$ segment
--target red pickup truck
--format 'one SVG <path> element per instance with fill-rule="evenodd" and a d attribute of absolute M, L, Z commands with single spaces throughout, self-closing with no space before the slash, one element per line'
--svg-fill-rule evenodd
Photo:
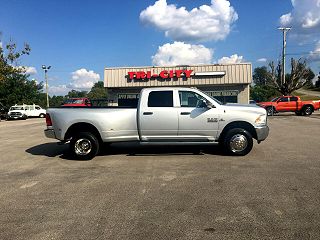
<path fill-rule="evenodd" d="M 284 112 L 295 112 L 295 114 L 299 116 L 306 115 L 311 115 L 315 110 L 319 110 L 320 106 L 320 100 L 318 100 L 302 101 L 299 96 L 280 96 L 282 97 L 277 97 L 273 99 L 269 102 L 260 102 L 256 104 L 266 109 L 267 111 L 268 116 L 275 114 L 273 113 Z"/>

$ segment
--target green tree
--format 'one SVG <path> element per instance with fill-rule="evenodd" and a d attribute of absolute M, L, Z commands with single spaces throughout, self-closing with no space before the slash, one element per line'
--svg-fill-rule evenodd
<path fill-rule="evenodd" d="M 250 98 L 258 102 L 268 101 L 269 100 L 274 97 L 279 95 L 279 92 L 272 87 L 268 85 L 264 86 L 265 85 L 255 85 L 250 88 Z"/>
<path fill-rule="evenodd" d="M 87 97 L 87 91 L 79 91 L 72 89 L 72 90 L 68 92 L 68 94 L 64 97 L 69 98 L 78 98 Z"/>
<path fill-rule="evenodd" d="M 25 69 L 17 66 L 18 60 L 24 55 L 29 55 L 31 50 L 29 45 L 25 43 L 22 50 L 17 50 L 17 45 L 11 41 L 9 43 L 4 45 L 5 46 L 0 47 L 0 100 L 4 105 L 9 106 L 14 104 L 18 104 L 27 103 L 25 104 L 38 103 L 43 87 L 42 83 L 38 84 L 35 80 L 29 80 L 29 75 L 25 73 Z"/>
<path fill-rule="evenodd" d="M 50 97 L 50 107 L 57 107 L 61 106 L 66 99 L 64 96 L 57 96 L 53 95 L 55 96 Z"/>
<path fill-rule="evenodd" d="M 271 80 L 270 77 L 268 70 L 266 66 L 261 66 L 263 67 L 258 67 L 254 69 L 253 77 L 253 81 L 255 85 L 264 85 L 264 86 L 270 83 Z"/>
<path fill-rule="evenodd" d="M 104 82 L 102 81 L 100 81 L 96 83 L 95 82 L 94 86 L 93 86 L 88 94 L 88 97 L 91 99 L 99 99 L 106 98 L 107 96 L 107 92 L 105 88 L 104 87 Z"/>

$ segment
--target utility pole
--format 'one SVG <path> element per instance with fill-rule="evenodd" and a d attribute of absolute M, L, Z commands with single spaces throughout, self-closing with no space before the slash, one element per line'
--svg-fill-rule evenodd
<path fill-rule="evenodd" d="M 47 74 L 48 70 L 52 67 L 50 66 L 42 65 L 42 69 L 43 69 L 45 74 L 46 88 L 46 103 L 48 109 L 49 107 L 49 102 L 48 87 L 48 79 Z"/>
<path fill-rule="evenodd" d="M 282 79 L 281 84 L 282 86 L 285 82 L 285 64 L 286 48 L 286 35 L 289 30 L 291 30 L 291 27 L 279 27 L 278 30 L 281 30 L 283 33 L 283 42 L 282 59 Z"/>

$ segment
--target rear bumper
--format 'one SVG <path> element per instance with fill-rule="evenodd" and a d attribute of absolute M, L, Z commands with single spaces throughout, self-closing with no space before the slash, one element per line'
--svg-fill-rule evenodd
<path fill-rule="evenodd" d="M 257 141 L 259 142 L 264 140 L 268 137 L 269 133 L 269 128 L 268 126 L 264 126 L 262 127 L 257 127 L 255 128 L 257 137 Z"/>
<path fill-rule="evenodd" d="M 45 128 L 44 133 L 47 138 L 51 138 L 56 139 L 56 137 L 53 129 L 46 129 Z"/>

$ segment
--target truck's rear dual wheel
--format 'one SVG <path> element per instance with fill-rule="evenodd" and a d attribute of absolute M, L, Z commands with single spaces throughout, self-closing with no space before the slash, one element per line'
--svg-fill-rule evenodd
<path fill-rule="evenodd" d="M 223 141 L 224 148 L 227 154 L 241 156 L 243 156 L 247 154 L 251 151 L 253 146 L 253 142 L 252 135 L 247 131 L 241 128 L 233 128 L 235 129 L 231 129 L 227 132 Z"/>
<path fill-rule="evenodd" d="M 93 134 L 89 132 L 81 132 L 72 137 L 72 138 L 70 142 L 70 151 L 72 155 L 75 159 L 84 160 L 89 160 L 91 159 L 97 155 L 99 151 L 99 142 L 96 136 Z"/>

